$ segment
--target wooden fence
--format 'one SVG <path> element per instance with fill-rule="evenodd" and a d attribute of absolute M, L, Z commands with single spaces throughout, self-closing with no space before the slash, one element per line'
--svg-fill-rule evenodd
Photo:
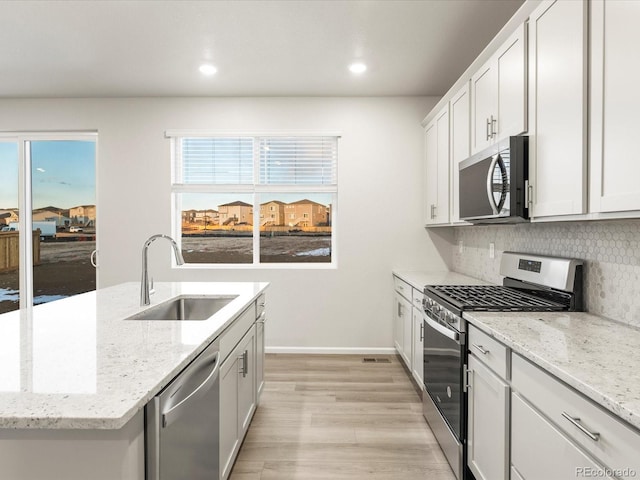
<path fill-rule="evenodd" d="M 0 273 L 15 271 L 19 269 L 19 232 L 16 231 L 12 232 L 0 232 Z M 38 265 L 40 262 L 40 230 L 33 231 L 33 261 L 34 265 Z"/>

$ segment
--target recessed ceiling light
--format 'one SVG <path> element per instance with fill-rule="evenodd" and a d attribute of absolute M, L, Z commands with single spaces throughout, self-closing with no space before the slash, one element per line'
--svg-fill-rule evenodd
<path fill-rule="evenodd" d="M 367 69 L 366 65 L 362 63 L 354 63 L 349 66 L 349 69 L 352 73 L 356 74 L 360 74 L 364 73 Z"/>
<path fill-rule="evenodd" d="M 217 68 L 214 65 L 210 64 L 204 64 L 200 65 L 199 70 L 203 75 L 207 75 L 208 76 L 213 75 L 217 72 Z"/>

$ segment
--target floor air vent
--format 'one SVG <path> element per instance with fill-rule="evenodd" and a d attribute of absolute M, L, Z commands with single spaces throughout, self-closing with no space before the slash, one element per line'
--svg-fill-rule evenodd
<path fill-rule="evenodd" d="M 368 357 L 364 357 L 363 359 L 363 363 L 391 363 L 391 361 L 387 358 L 380 358 Z"/>

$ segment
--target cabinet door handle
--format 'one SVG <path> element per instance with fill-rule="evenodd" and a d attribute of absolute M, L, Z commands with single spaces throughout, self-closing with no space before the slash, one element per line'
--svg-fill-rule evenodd
<path fill-rule="evenodd" d="M 264 324 L 266 319 L 266 312 L 262 312 L 259 316 L 257 320 L 256 319 L 256 323 L 260 323 Z"/>
<path fill-rule="evenodd" d="M 491 117 L 491 138 L 494 138 L 497 134 L 497 130 L 498 129 L 494 128 L 497 122 L 497 118 L 494 118 L 492 114 Z"/>
<path fill-rule="evenodd" d="M 566 412 L 562 412 L 562 416 L 566 419 L 576 427 L 582 432 L 594 441 L 599 441 L 600 433 L 590 431 L 580 423 L 580 417 L 573 417 Z"/>
<path fill-rule="evenodd" d="M 238 357 L 242 362 L 242 366 L 240 370 L 240 374 L 241 372 L 243 377 L 246 377 L 248 373 L 248 350 L 246 350 Z"/>
<path fill-rule="evenodd" d="M 402 305 L 399 301 L 397 304 L 398 308 L 398 317 L 402 317 Z"/>
<path fill-rule="evenodd" d="M 473 372 L 473 370 L 466 367 L 468 366 L 464 364 L 463 368 L 463 372 L 464 376 L 463 379 L 463 383 L 464 391 L 468 391 L 467 390 L 472 388 L 470 377 L 470 374 L 474 373 Z"/>
<path fill-rule="evenodd" d="M 485 349 L 484 349 L 483 345 L 473 344 L 471 345 L 484 355 L 486 355 L 490 353 L 490 351 Z"/>
<path fill-rule="evenodd" d="M 487 118 L 486 121 L 486 140 L 488 141 L 490 138 L 490 132 L 491 122 L 489 118 Z"/>
<path fill-rule="evenodd" d="M 424 323 L 421 322 L 420 327 L 420 342 L 423 342 L 424 340 Z"/>

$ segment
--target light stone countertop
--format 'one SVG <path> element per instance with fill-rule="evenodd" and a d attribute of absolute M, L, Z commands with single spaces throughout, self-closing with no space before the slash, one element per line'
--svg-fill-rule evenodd
<path fill-rule="evenodd" d="M 465 312 L 463 316 L 471 323 L 508 346 L 515 352 L 528 359 L 630 424 L 640 429 L 640 359 L 638 352 L 640 345 L 640 329 L 587 313 L 573 312 L 553 313 Z"/>
<path fill-rule="evenodd" d="M 151 307 L 181 294 L 237 297 L 206 321 L 127 320 L 123 319 L 148 308 L 139 306 L 139 283 L 127 283 L 21 310 L 0 315 L 0 428 L 9 429 L 36 428 L 41 429 L 117 429 L 122 427 L 154 396 L 212 341 L 251 303 L 266 289 L 269 283 L 235 282 L 169 282 L 155 284 L 156 293 L 151 297 Z"/>
<path fill-rule="evenodd" d="M 444 271 L 420 271 L 394 270 L 393 274 L 408 283 L 416 289 L 423 291 L 425 285 L 475 285 L 486 284 L 488 283 L 459 273 Z"/>
<path fill-rule="evenodd" d="M 637 353 L 640 346 L 640 329 L 595 315 L 579 312 L 548 313 L 544 312 L 525 313 L 509 312 L 464 312 L 464 318 L 508 346 L 515 352 L 528 359 L 625 421 L 640 429 L 640 358 Z M 393 274 L 421 291 L 425 285 L 472 285 L 489 283 L 454 272 L 433 272 L 394 270 Z"/>

